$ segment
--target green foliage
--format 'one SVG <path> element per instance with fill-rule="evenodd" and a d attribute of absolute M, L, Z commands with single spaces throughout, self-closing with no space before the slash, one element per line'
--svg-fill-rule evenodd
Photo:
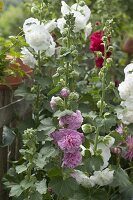
<path fill-rule="evenodd" d="M 22 4 L 18 4 L 20 5 L 16 7 L 11 6 L 4 12 L 1 14 L 0 19 L 0 32 L 1 36 L 6 37 L 7 37 L 11 35 L 16 35 L 21 31 L 20 27 L 22 27 L 23 21 L 27 18 L 27 14 L 25 12 L 24 14 L 24 9 Z"/>

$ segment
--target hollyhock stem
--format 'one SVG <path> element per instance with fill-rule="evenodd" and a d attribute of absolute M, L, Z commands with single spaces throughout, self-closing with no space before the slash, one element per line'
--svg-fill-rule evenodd
<path fill-rule="evenodd" d="M 95 139 L 94 146 L 94 152 L 96 152 L 97 148 L 98 141 L 99 133 L 99 128 L 97 126 Z"/>
<path fill-rule="evenodd" d="M 38 127 L 39 123 L 39 116 L 40 104 L 39 106 L 40 102 L 40 91 L 41 89 L 39 84 L 37 84 L 37 88 L 36 99 L 35 106 L 36 110 L 35 115 L 35 127 Z M 41 55 L 39 50 L 38 52 L 38 68 L 40 74 L 41 72 Z"/>

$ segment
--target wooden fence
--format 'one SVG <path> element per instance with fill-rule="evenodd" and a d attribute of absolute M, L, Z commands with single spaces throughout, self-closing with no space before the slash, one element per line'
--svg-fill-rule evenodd
<path fill-rule="evenodd" d="M 15 99 L 13 96 L 13 91 L 9 89 L 1 89 L 0 87 L 0 144 L 2 144 L 3 136 L 3 128 L 5 125 L 9 127 L 15 127 L 16 123 L 16 113 L 19 119 L 24 119 L 28 112 L 29 114 L 31 109 L 29 104 L 23 99 Z M 14 141 L 10 146 L 3 147 L 1 148 L 0 146 L 0 200 L 9 200 L 9 198 L 7 193 L 4 189 L 2 183 L 2 178 L 9 168 L 12 160 L 17 160 L 19 154 L 19 150 L 21 143 L 19 139 L 19 138 L 16 137 Z"/>

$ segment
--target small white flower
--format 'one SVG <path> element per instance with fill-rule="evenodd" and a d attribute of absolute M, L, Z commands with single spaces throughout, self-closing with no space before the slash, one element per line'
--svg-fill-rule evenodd
<path fill-rule="evenodd" d="M 21 49 L 22 51 L 21 52 L 22 56 L 21 54 L 21 59 L 23 62 L 25 64 L 31 67 L 32 68 L 34 68 L 37 63 L 36 59 L 34 57 L 26 47 L 25 47 Z"/>
<path fill-rule="evenodd" d="M 94 181 L 94 183 L 100 186 L 109 185 L 111 182 L 112 184 L 114 171 L 113 169 L 112 171 L 108 168 L 107 168 L 102 171 L 95 171 L 93 176 L 90 177 L 90 179 Z"/>
<path fill-rule="evenodd" d="M 85 31 L 84 29 L 85 33 L 85 39 L 87 39 L 89 35 L 90 35 L 92 31 L 92 27 L 91 23 L 88 23 L 85 27 Z"/>
<path fill-rule="evenodd" d="M 35 25 L 39 25 L 40 23 L 38 19 L 33 18 L 29 18 L 27 19 L 26 19 L 23 25 L 23 30 L 25 34 L 28 32 L 30 32 L 33 26 Z"/>

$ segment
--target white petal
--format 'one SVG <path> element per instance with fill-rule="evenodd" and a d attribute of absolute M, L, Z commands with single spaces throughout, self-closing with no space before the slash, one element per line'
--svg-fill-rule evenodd
<path fill-rule="evenodd" d="M 60 2 L 62 3 L 61 10 L 62 15 L 64 16 L 69 14 L 70 12 L 70 8 L 64 1 Z"/>
<path fill-rule="evenodd" d="M 86 40 L 91 33 L 92 31 L 92 28 L 91 23 L 90 23 L 86 25 L 85 30 L 85 38 Z"/>

